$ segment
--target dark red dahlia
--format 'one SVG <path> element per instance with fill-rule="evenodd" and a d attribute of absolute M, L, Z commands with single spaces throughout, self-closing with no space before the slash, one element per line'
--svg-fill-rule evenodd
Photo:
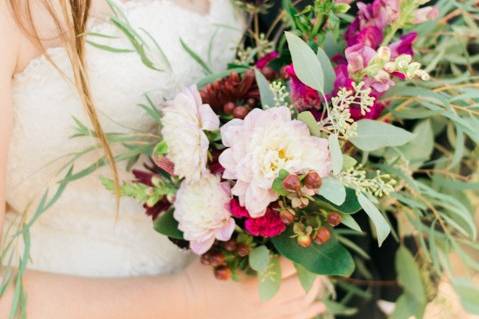
<path fill-rule="evenodd" d="M 200 91 L 203 103 L 209 104 L 217 114 L 230 113 L 237 107 L 244 107 L 251 109 L 259 105 L 260 96 L 258 87 L 255 78 L 255 74 L 253 70 L 249 70 L 241 75 L 233 71 L 229 76 L 214 82 L 208 85 Z M 228 112 L 225 112 L 225 107 L 228 108 Z M 235 106 L 231 109 L 232 103 Z"/>

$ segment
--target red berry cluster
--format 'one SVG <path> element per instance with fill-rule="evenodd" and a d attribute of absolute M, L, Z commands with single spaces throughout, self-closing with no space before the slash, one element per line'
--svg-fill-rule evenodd
<path fill-rule="evenodd" d="M 214 274 L 217 279 L 222 280 L 227 280 L 231 279 L 233 273 L 228 261 L 232 260 L 236 258 L 243 258 L 247 257 L 250 253 L 250 247 L 243 243 L 239 243 L 233 239 L 226 242 L 220 244 L 216 244 L 214 248 L 201 256 L 201 264 L 208 265 L 214 267 Z"/>

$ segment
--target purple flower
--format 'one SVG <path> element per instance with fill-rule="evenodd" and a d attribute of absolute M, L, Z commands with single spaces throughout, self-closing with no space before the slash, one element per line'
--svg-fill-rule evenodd
<path fill-rule="evenodd" d="M 260 58 L 256 63 L 256 67 L 261 70 L 261 69 L 265 68 L 268 64 L 279 57 L 279 53 L 277 51 L 273 51 L 269 53 Z"/>
<path fill-rule="evenodd" d="M 417 37 L 417 32 L 411 32 L 402 36 L 401 36 L 399 40 L 388 46 L 391 50 L 391 56 L 393 59 L 403 54 L 405 54 L 413 56 L 414 54 L 413 48 L 413 44 Z"/>

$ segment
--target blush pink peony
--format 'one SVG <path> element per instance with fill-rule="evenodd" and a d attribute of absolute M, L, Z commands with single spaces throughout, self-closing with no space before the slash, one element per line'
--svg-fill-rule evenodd
<path fill-rule="evenodd" d="M 193 182 L 188 182 L 184 181 L 177 193 L 174 205 L 174 217 L 179 223 L 178 228 L 183 231 L 185 240 L 190 241 L 190 247 L 194 253 L 201 255 L 209 250 L 216 240 L 225 241 L 230 240 L 235 228 L 235 222 L 230 213 L 229 208 L 229 204 L 231 199 L 229 187 L 225 187 L 225 183 L 220 183 L 220 177 L 207 173 L 199 181 Z"/>
<path fill-rule="evenodd" d="M 219 162 L 225 169 L 222 178 L 237 181 L 232 189 L 232 194 L 238 196 L 241 206 L 245 207 L 253 218 L 263 216 L 269 204 L 277 200 L 278 196 L 272 189 L 272 184 L 282 169 L 286 170 L 291 173 L 305 173 L 312 170 L 317 172 L 322 177 L 329 175 L 331 170 L 330 154 L 327 139 L 311 136 L 308 127 L 302 122 L 292 119 L 290 110 L 286 107 L 277 107 L 265 110 L 255 109 L 248 114 L 244 120 L 235 119 L 224 125 L 221 129 L 221 135 L 223 143 L 227 148 L 219 157 Z"/>

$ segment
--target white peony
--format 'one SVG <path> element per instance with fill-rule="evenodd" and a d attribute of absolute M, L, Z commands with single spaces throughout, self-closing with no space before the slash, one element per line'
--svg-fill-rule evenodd
<path fill-rule="evenodd" d="M 291 119 L 291 111 L 286 107 L 278 107 L 265 110 L 255 109 L 247 115 L 244 120 L 235 119 L 224 125 L 221 129 L 221 135 L 223 143 L 228 148 L 220 155 L 219 162 L 225 169 L 223 178 L 237 181 L 231 192 L 239 197 L 240 203 L 247 208 L 251 216 L 258 217 L 264 215 L 265 210 L 270 203 L 278 199 L 278 195 L 272 190 L 272 185 L 280 170 L 284 169 L 291 173 L 306 173 L 311 170 L 315 171 L 322 177 L 329 175 L 331 170 L 330 154 L 327 139 L 311 136 L 308 128 L 303 122 Z"/>
<path fill-rule="evenodd" d="M 175 164 L 174 171 L 175 175 L 188 180 L 195 181 L 199 180 L 206 172 L 206 168 L 209 142 L 204 130 L 213 131 L 219 129 L 219 118 L 213 111 L 209 105 L 202 103 L 200 95 L 196 87 L 192 86 L 182 91 L 171 101 L 162 110 L 163 112 L 161 133 L 168 146 L 168 158 Z"/>
<path fill-rule="evenodd" d="M 195 253 L 200 255 L 208 251 L 212 246 L 216 238 L 217 240 L 226 241 L 230 239 L 235 228 L 235 222 L 230 213 L 229 208 L 229 203 L 231 199 L 229 188 L 226 183 L 221 183 L 219 177 L 207 172 L 199 181 L 193 182 L 183 182 L 176 195 L 174 206 L 174 218 L 178 221 L 180 230 L 183 231 L 185 240 L 190 241 L 190 247 Z"/>

